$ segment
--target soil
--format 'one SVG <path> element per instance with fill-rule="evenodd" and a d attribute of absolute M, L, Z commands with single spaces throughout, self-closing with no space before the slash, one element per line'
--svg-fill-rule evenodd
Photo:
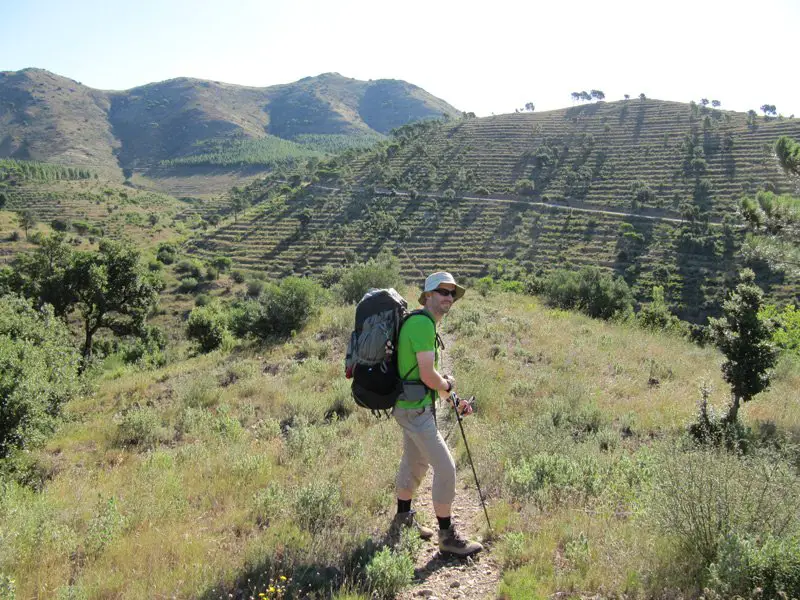
<path fill-rule="evenodd" d="M 496 592 L 501 573 L 500 565 L 492 558 L 491 545 L 484 544 L 484 550 L 472 556 L 463 559 L 439 553 L 435 534 L 433 539 L 425 542 L 417 557 L 414 584 L 396 596 L 398 600 L 409 600 L 421 598 L 432 600 L 458 599 L 473 600 L 496 598 Z M 474 483 L 465 482 L 458 485 L 454 506 L 453 520 L 459 530 L 471 539 L 483 542 L 478 536 L 479 529 L 485 530 L 485 518 Z M 420 521 L 436 529 L 431 497 L 431 486 L 432 476 L 429 472 L 420 488 L 414 506 Z"/>

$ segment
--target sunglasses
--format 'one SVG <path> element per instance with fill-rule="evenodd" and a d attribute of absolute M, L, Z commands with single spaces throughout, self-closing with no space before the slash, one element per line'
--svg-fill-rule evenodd
<path fill-rule="evenodd" d="M 457 290 L 452 290 L 440 288 L 435 288 L 437 289 L 432 290 L 440 295 L 445 297 L 449 296 L 455 298 Z"/>

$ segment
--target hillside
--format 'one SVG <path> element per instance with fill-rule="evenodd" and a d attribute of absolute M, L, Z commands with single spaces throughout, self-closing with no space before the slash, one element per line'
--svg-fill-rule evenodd
<path fill-rule="evenodd" d="M 18 597 L 147 598 L 301 598 L 365 600 L 387 590 L 392 561 L 370 581 L 364 570 L 381 548 L 394 509 L 393 484 L 402 444 L 399 427 L 393 421 L 377 420 L 351 402 L 341 366 L 354 308 L 330 302 L 319 317 L 288 341 L 203 354 L 150 370 L 122 366 L 112 360 L 92 391 L 66 405 L 68 419 L 45 447 L 28 455 L 30 477 L 41 482 L 40 492 L 10 480 L 0 487 L 1 572 Z M 676 597 L 695 598 L 710 577 L 704 569 L 712 559 L 737 566 L 735 549 L 753 548 L 784 519 L 789 523 L 775 552 L 796 552 L 797 452 L 784 435 L 797 435 L 799 377 L 796 364 L 784 363 L 769 392 L 760 395 L 741 412 L 755 445 L 745 458 L 686 445 L 684 428 L 693 418 L 702 380 L 719 406 L 727 397 L 716 350 L 640 329 L 544 308 L 536 298 L 502 294 L 483 298 L 472 289 L 443 322 L 447 365 L 463 393 L 477 395 L 479 411 L 465 420 L 464 427 L 496 535 L 490 536 L 482 512 L 471 510 L 478 497 L 460 433 L 442 406 L 439 419 L 458 465 L 456 521 L 469 534 L 488 541 L 488 550 L 468 562 L 443 558 L 429 542 L 413 548 L 419 570 L 404 599 L 437 593 L 437 597 L 520 600 L 566 596 L 664 598 L 664 589 Z M 710 557 L 703 553 L 726 526 L 740 545 Z M 435 524 L 427 486 L 415 504 L 424 523 Z M 797 554 L 764 555 L 776 568 Z"/>
<path fill-rule="evenodd" d="M 733 273 L 744 265 L 738 251 L 745 236 L 737 210 L 739 198 L 763 188 L 789 193 L 795 186 L 766 148 L 784 133 L 800 138 L 800 123 L 796 120 L 746 122 L 748 116 L 736 113 L 694 114 L 690 105 L 637 99 L 626 103 L 606 103 L 538 114 L 519 114 L 408 126 L 391 142 L 349 161 L 334 160 L 309 175 L 320 182 L 288 193 L 270 179 L 249 187 L 255 206 L 236 222 L 225 222 L 191 242 L 189 248 L 203 257 L 223 252 L 240 265 L 278 275 L 321 271 L 327 265 L 340 264 L 351 255 L 363 260 L 386 248 L 402 259 L 405 274 L 410 280 L 437 268 L 445 268 L 463 276 L 484 276 L 493 260 L 514 259 L 539 272 L 590 264 L 603 266 L 625 277 L 640 301 L 649 301 L 652 285 L 662 285 L 682 318 L 700 321 L 719 310 Z M 772 297 L 783 301 L 797 299 L 798 277 L 756 265 L 761 284 Z M 531 182 L 525 190 L 518 182 Z"/>
<path fill-rule="evenodd" d="M 380 138 L 394 128 L 419 119 L 460 114 L 451 106 L 409 83 L 392 80 L 359 81 L 331 73 L 306 78 L 294 83 L 258 88 L 187 78 L 180 78 L 118 92 L 95 90 L 74 81 L 39 69 L 27 69 L 16 72 L 0 72 L 0 156 L 88 167 L 121 175 L 139 171 L 154 179 L 168 177 L 175 165 L 164 161 L 231 168 L 213 157 L 199 163 L 185 160 L 190 156 L 218 154 L 234 143 L 251 142 L 261 145 L 286 139 L 297 145 L 283 144 L 280 152 L 289 157 L 324 151 L 331 144 L 303 136 L 336 136 L 370 141 Z M 267 160 L 255 160 L 263 167 Z"/>

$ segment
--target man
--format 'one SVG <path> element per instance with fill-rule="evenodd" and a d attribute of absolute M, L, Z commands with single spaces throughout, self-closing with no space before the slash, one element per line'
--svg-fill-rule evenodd
<path fill-rule="evenodd" d="M 478 542 L 467 540 L 458 533 L 451 520 L 456 481 L 455 463 L 445 442 L 437 427 L 434 414 L 434 393 L 449 401 L 449 395 L 455 388 L 455 380 L 450 376 L 443 376 L 439 371 L 439 348 L 436 326 L 449 311 L 453 303 L 464 295 L 465 289 L 457 284 L 449 272 L 435 272 L 427 278 L 418 302 L 423 306 L 424 314 L 412 315 L 402 326 L 398 341 L 398 371 L 406 382 L 422 382 L 416 385 L 404 386 L 404 394 L 399 398 L 393 411 L 394 418 L 403 429 L 403 453 L 396 480 L 398 512 L 392 525 L 396 532 L 403 526 L 415 527 L 423 539 L 430 539 L 434 532 L 416 521 L 411 505 L 412 499 L 430 465 L 434 471 L 432 493 L 435 514 L 439 525 L 438 540 L 440 551 L 466 557 L 483 549 Z M 462 402 L 462 414 L 468 414 L 473 409 L 467 404 Z"/>

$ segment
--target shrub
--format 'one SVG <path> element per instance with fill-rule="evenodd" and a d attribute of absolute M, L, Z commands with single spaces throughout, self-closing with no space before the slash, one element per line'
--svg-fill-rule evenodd
<path fill-rule="evenodd" d="M 120 420 L 117 432 L 117 444 L 121 446 L 129 446 L 136 445 L 148 449 L 167 439 L 166 430 L 162 427 L 161 420 L 157 412 L 152 408 L 138 408 L 128 411 Z"/>
<path fill-rule="evenodd" d="M 533 181 L 528 179 L 519 179 L 515 184 L 514 190 L 516 194 L 525 195 L 532 195 L 535 190 L 535 186 Z"/>
<path fill-rule="evenodd" d="M 56 318 L 51 307 L 47 305 L 37 312 L 28 301 L 13 295 L 0 296 L 0 409 L 0 459 L 17 449 L 25 449 L 40 446 L 54 429 L 63 404 L 77 393 L 79 384 L 78 377 L 79 358 L 71 342 L 71 335 L 65 324 Z"/>
<path fill-rule="evenodd" d="M 405 552 L 395 552 L 390 547 L 385 547 L 373 556 L 365 570 L 366 579 L 373 593 L 382 598 L 394 598 L 401 590 L 412 582 L 414 575 L 414 562 L 411 556 Z"/>
<path fill-rule="evenodd" d="M 746 537 L 735 534 L 721 538 L 716 562 L 710 565 L 708 587 L 724 597 L 747 596 L 757 588 L 761 588 L 763 598 L 776 598 L 781 597 L 800 598 L 800 537 L 779 538 L 769 536 L 764 540 Z"/>
<path fill-rule="evenodd" d="M 247 283 L 246 296 L 253 298 L 257 298 L 265 288 L 265 282 L 260 280 L 251 280 Z"/>
<path fill-rule="evenodd" d="M 249 333 L 263 339 L 275 336 L 284 337 L 302 329 L 310 319 L 318 314 L 324 293 L 320 285 L 311 280 L 292 277 L 287 277 L 278 284 L 266 284 L 257 300 L 247 300 L 235 309 L 233 317 L 233 328 L 238 334 Z"/>
<path fill-rule="evenodd" d="M 168 265 L 173 264 L 177 257 L 178 249 L 173 243 L 163 242 L 158 247 L 156 258 L 158 260 L 164 264 Z"/>
<path fill-rule="evenodd" d="M 68 219 L 62 218 L 56 218 L 51 221 L 51 228 L 56 231 L 63 232 L 68 231 L 70 227 L 70 223 Z"/>
<path fill-rule="evenodd" d="M 302 528 L 314 533 L 318 533 L 333 521 L 339 514 L 342 508 L 340 491 L 338 485 L 332 482 L 315 479 L 308 484 L 298 490 L 294 506 L 297 522 Z"/>
<path fill-rule="evenodd" d="M 227 317 L 218 305 L 214 304 L 197 307 L 191 311 L 187 324 L 187 336 L 198 343 L 202 352 L 209 352 L 222 346 L 228 336 Z"/>
<path fill-rule="evenodd" d="M 246 276 L 244 272 L 240 270 L 233 270 L 231 273 L 231 277 L 235 283 L 242 283 L 246 280 Z"/>
<path fill-rule="evenodd" d="M 175 272 L 192 277 L 196 279 L 201 279 L 203 276 L 203 264 L 196 260 L 192 260 L 186 259 L 179 262 L 175 267 Z"/>
<path fill-rule="evenodd" d="M 389 254 L 382 254 L 375 259 L 371 259 L 364 263 L 356 264 L 347 268 L 341 278 L 339 284 L 343 300 L 347 303 L 357 303 L 370 288 L 384 288 L 395 287 L 402 281 L 400 273 L 400 264 L 397 258 Z"/>
<path fill-rule="evenodd" d="M 677 540 L 687 565 L 700 565 L 705 568 L 718 559 L 721 539 L 737 534 L 748 538 L 771 535 L 781 537 L 791 533 L 791 528 L 796 528 L 796 515 L 800 505 L 800 484 L 791 467 L 778 457 L 770 455 L 742 457 L 719 450 L 694 449 L 688 452 L 670 454 L 661 461 L 661 471 L 656 479 L 655 494 L 652 503 L 652 513 L 657 524 L 671 537 Z"/>
<path fill-rule="evenodd" d="M 543 290 L 549 304 L 566 309 L 578 309 L 592 317 L 608 319 L 632 309 L 633 297 L 629 287 L 622 278 L 616 278 L 597 267 L 584 267 L 578 272 L 562 270 L 555 271 L 548 276 L 542 284 Z"/>
<path fill-rule="evenodd" d="M 178 287 L 178 291 L 184 293 L 188 293 L 194 291 L 197 287 L 199 282 L 196 278 L 192 277 L 186 277 L 182 278 Z"/>
<path fill-rule="evenodd" d="M 221 256 L 216 256 L 211 259 L 210 264 L 222 273 L 226 272 L 230 269 L 232 265 L 232 261 L 229 257 Z"/>
<path fill-rule="evenodd" d="M 653 298 L 652 302 L 643 306 L 641 310 L 637 315 L 637 320 L 640 326 L 645 329 L 679 332 L 684 332 L 685 328 L 679 318 L 671 313 L 664 297 L 663 287 L 659 286 L 654 286 L 652 292 Z"/>

